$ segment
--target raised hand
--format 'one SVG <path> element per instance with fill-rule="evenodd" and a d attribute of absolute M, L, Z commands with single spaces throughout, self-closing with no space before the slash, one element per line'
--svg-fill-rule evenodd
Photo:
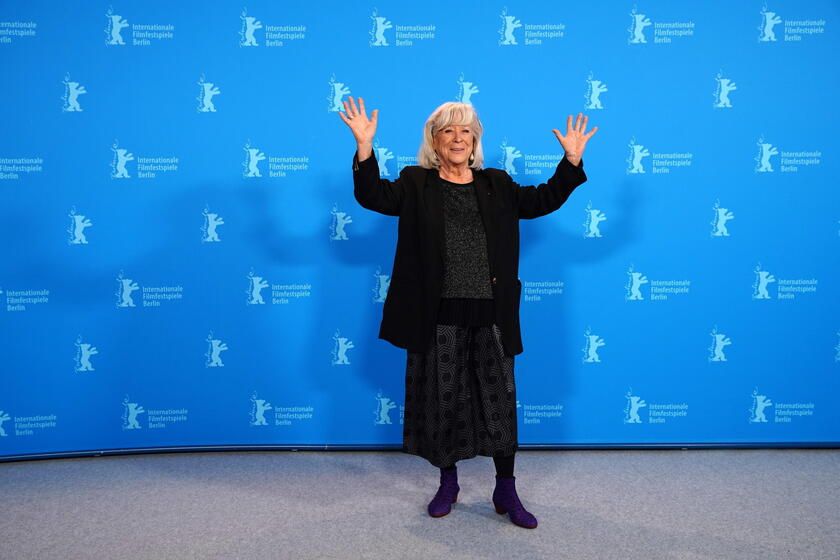
<path fill-rule="evenodd" d="M 372 143 L 376 130 L 378 118 L 378 109 L 372 111 L 370 119 L 367 115 L 364 102 L 362 98 L 358 98 L 358 106 L 352 97 L 348 97 L 349 101 L 342 101 L 346 112 L 339 112 L 339 116 L 348 126 L 356 139 L 358 152 L 358 158 L 361 162 L 369 157 L 372 152 Z"/>
<path fill-rule="evenodd" d="M 567 131 L 565 136 L 556 129 L 551 129 L 566 152 L 566 158 L 573 164 L 578 166 L 587 142 L 598 130 L 597 125 L 588 134 L 586 131 L 588 116 L 584 116 L 580 112 L 573 127 L 573 116 L 569 115 L 567 121 Z"/>

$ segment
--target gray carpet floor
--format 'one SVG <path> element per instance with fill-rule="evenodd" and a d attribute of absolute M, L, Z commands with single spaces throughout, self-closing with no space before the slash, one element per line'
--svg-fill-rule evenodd
<path fill-rule="evenodd" d="M 517 486 L 523 502 L 541 524 L 534 530 L 519 528 L 492 508 L 493 468 L 490 458 L 480 457 L 458 463 L 461 494 L 450 515 L 436 520 L 424 511 L 438 484 L 438 471 L 422 459 L 398 452 L 224 452 L 115 456 L 0 463 L 0 559 L 188 559 L 192 558 L 327 559 L 481 559 L 485 558 L 618 559 L 840 559 L 840 450 L 787 450 L 713 450 L 519 451 L 516 466 Z"/>

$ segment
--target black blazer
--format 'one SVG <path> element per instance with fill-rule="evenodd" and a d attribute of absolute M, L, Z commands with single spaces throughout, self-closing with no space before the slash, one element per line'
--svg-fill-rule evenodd
<path fill-rule="evenodd" d="M 404 167 L 395 181 L 380 178 L 379 167 L 374 155 L 359 163 L 356 153 L 353 160 L 354 196 L 362 207 L 387 215 L 399 216 L 397 245 L 390 285 L 384 305 L 379 337 L 412 352 L 424 352 L 433 334 L 442 288 L 445 253 L 444 223 L 441 191 L 443 187 L 437 170 L 413 166 Z M 499 327 L 506 353 L 511 356 L 523 352 L 520 332 L 519 309 L 522 285 L 518 278 L 519 250 L 519 219 L 540 217 L 556 210 L 565 202 L 574 189 L 587 180 L 583 169 L 572 164 L 564 157 L 547 183 L 536 186 L 521 187 L 504 171 L 497 169 L 473 170 L 478 206 L 485 228 L 491 284 L 495 303 L 495 323 Z"/>

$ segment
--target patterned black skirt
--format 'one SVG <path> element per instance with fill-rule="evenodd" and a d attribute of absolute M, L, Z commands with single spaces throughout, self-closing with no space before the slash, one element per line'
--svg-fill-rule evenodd
<path fill-rule="evenodd" d="M 456 300 L 442 299 L 434 337 L 424 353 L 408 352 L 407 358 L 403 442 L 403 451 L 426 459 L 435 466 L 441 467 L 479 455 L 491 457 L 512 455 L 518 447 L 514 358 L 505 354 L 499 329 L 492 321 L 493 300 Z"/>

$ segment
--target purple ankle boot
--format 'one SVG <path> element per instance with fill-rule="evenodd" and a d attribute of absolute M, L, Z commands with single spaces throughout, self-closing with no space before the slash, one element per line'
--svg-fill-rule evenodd
<path fill-rule="evenodd" d="M 460 489 L 457 480 L 457 469 L 441 469 L 440 480 L 440 486 L 435 496 L 429 504 L 428 509 L 429 515 L 433 517 L 441 517 L 447 515 L 451 510 L 451 504 L 457 501 L 457 496 Z"/>
<path fill-rule="evenodd" d="M 526 528 L 537 528 L 537 519 L 524 508 L 517 494 L 515 487 L 515 477 L 506 478 L 496 476 L 496 486 L 492 498 L 497 514 L 503 514 L 508 513 L 511 520 L 514 524 Z"/>

